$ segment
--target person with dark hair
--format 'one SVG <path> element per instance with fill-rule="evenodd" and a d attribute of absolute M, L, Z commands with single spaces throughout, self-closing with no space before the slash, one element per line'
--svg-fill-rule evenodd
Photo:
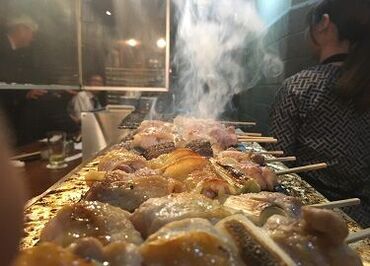
<path fill-rule="evenodd" d="M 361 206 L 346 209 L 345 211 L 363 226 L 370 227 L 370 0 L 323 0 L 311 10 L 308 16 L 308 34 L 313 50 L 320 60 L 320 64 L 302 71 L 287 79 L 278 93 L 272 110 L 272 135 L 279 140 L 274 148 L 283 150 L 288 154 L 294 154 L 297 158 L 297 164 L 301 165 L 317 162 L 328 162 L 328 169 L 308 173 L 303 176 L 306 180 L 329 199 L 334 200 L 356 197 L 361 199 Z"/>

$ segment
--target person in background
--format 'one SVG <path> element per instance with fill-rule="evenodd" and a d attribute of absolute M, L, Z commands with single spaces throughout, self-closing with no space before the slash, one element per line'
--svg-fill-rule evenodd
<path fill-rule="evenodd" d="M 310 42 L 314 52 L 320 60 L 320 64 L 302 71 L 287 79 L 278 93 L 272 110 L 272 135 L 279 140 L 274 148 L 283 150 L 288 154 L 296 154 L 298 166 L 316 162 L 328 162 L 328 169 L 306 173 L 303 178 L 329 199 L 334 200 L 357 197 L 361 199 L 361 206 L 346 209 L 347 213 L 364 227 L 370 227 L 370 71 L 370 0 L 324 0 L 312 9 L 308 16 L 309 36 Z"/>
<path fill-rule="evenodd" d="M 81 121 L 81 116 L 82 112 L 92 111 L 98 109 L 103 108 L 98 97 L 98 92 L 86 91 L 82 91 L 75 95 L 71 100 L 68 105 L 68 112 L 71 117 L 78 125 Z M 88 77 L 87 84 L 89 86 L 96 87 L 100 87 L 104 86 L 104 81 L 103 77 L 99 74 L 93 74 Z"/>
<path fill-rule="evenodd" d="M 8 20 L 5 26 L 5 31 L 0 32 L 0 82 L 9 83 L 26 83 L 24 72 L 24 63 L 25 51 L 32 43 L 38 30 L 38 25 L 33 19 L 25 15 L 20 15 L 22 16 L 13 17 Z M 17 108 L 20 103 L 21 102 L 28 99 L 36 99 L 47 92 L 43 90 L 18 91 L 13 89 L 0 90 L 0 106 L 3 110 L 7 119 L 13 128 L 15 127 L 19 114 Z"/>

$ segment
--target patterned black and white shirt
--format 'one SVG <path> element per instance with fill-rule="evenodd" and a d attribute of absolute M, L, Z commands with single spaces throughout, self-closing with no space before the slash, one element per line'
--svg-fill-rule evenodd
<path fill-rule="evenodd" d="M 277 95 L 272 112 L 272 135 L 279 140 L 273 148 L 283 150 L 288 154 L 297 156 L 297 165 L 301 165 L 318 162 L 325 162 L 329 165 L 328 169 L 310 172 L 303 176 L 306 180 L 331 200 L 358 196 L 369 203 L 368 209 L 362 211 L 369 219 L 362 224 L 370 224 L 370 212 L 366 214 L 370 210 L 370 112 L 362 113 L 357 112 L 353 104 L 342 101 L 336 93 L 336 82 L 341 72 L 341 67 L 333 64 L 325 64 L 316 66 L 300 72 L 286 80 Z"/>

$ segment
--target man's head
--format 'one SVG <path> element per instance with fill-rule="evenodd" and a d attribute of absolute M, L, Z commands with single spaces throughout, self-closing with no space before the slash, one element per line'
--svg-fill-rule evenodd
<path fill-rule="evenodd" d="M 94 74 L 90 76 L 88 80 L 88 85 L 91 86 L 97 86 L 99 87 L 104 86 L 104 80 L 102 76 L 98 74 Z"/>
<path fill-rule="evenodd" d="M 15 17 L 8 20 L 7 23 L 7 29 L 8 35 L 11 39 L 16 49 L 28 47 L 31 44 L 38 29 L 38 26 L 36 22 L 31 18 L 27 16 L 18 16 L 20 17 Z"/>

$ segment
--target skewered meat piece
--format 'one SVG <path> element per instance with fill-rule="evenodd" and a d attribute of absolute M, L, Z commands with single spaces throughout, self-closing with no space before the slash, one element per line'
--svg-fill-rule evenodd
<path fill-rule="evenodd" d="M 211 222 L 215 222 L 231 214 L 221 206 L 218 201 L 212 200 L 200 194 L 184 193 L 173 194 L 166 197 L 149 199 L 145 202 L 137 209 L 135 211 L 131 217 L 131 219 L 136 229 L 140 231 L 144 237 L 146 237 L 153 233 L 166 224 L 175 221 L 187 218 L 204 218 L 210 220 Z"/>
<path fill-rule="evenodd" d="M 165 142 L 167 143 L 163 143 L 155 145 L 149 147 L 143 152 L 143 156 L 148 160 L 150 160 L 159 157 L 160 155 L 169 153 L 175 150 L 176 148 L 174 142 Z"/>
<path fill-rule="evenodd" d="M 217 152 L 237 144 L 237 137 L 235 132 L 235 128 L 231 127 L 226 127 L 222 124 L 216 121 L 212 120 L 200 119 L 188 118 L 180 116 L 174 119 L 174 124 L 178 127 L 178 131 L 180 132 L 183 137 L 185 141 L 190 141 L 200 139 L 205 139 L 209 141 L 212 145 L 213 150 Z"/>
<path fill-rule="evenodd" d="M 239 251 L 239 255 L 245 264 L 246 265 L 260 266 L 271 265 L 280 265 L 291 266 L 296 265 L 289 255 L 274 242 L 263 229 L 256 226 L 248 219 L 244 216 L 239 214 L 227 217 L 216 224 L 216 228 L 224 235 L 228 237 L 228 243 L 235 243 Z"/>
<path fill-rule="evenodd" d="M 141 132 L 144 131 L 149 128 L 161 128 L 166 129 L 169 131 L 175 131 L 175 126 L 171 123 L 165 122 L 158 120 L 143 120 L 140 125 L 137 129 L 137 132 Z"/>
<path fill-rule="evenodd" d="M 146 162 L 145 158 L 134 153 L 123 149 L 118 150 L 114 150 L 109 152 L 105 155 L 101 159 L 98 166 L 98 171 L 111 171 L 119 169 L 126 172 L 131 173 L 146 166 Z"/>
<path fill-rule="evenodd" d="M 276 214 L 295 218 L 300 215 L 300 210 L 302 203 L 294 197 L 287 196 L 283 194 L 278 193 L 264 192 L 258 193 L 252 193 L 244 194 L 236 196 L 231 196 L 227 198 L 223 205 L 228 208 L 233 209 L 237 211 L 241 211 L 253 222 L 258 226 L 262 226 L 266 221 L 270 217 Z"/>
<path fill-rule="evenodd" d="M 94 238 L 84 238 L 72 244 L 69 248 L 75 254 L 84 259 L 97 261 L 103 265 L 118 266 L 138 266 L 142 265 L 142 258 L 140 254 L 136 245 L 126 242 L 117 242 L 104 246 L 98 240 Z"/>
<path fill-rule="evenodd" d="M 191 141 L 186 144 L 185 148 L 188 148 L 202 156 L 207 157 L 213 157 L 213 152 L 211 144 L 209 140 L 203 139 L 197 139 Z"/>
<path fill-rule="evenodd" d="M 214 228 L 210 222 L 204 219 L 195 218 L 193 219 L 186 219 L 170 223 L 163 227 L 155 234 L 149 237 L 139 249 L 144 259 L 144 264 L 148 266 L 153 265 L 162 265 L 164 266 L 181 265 L 208 266 L 213 265 L 243 265 L 238 255 L 238 251 L 232 241 L 228 242 L 226 238 Z"/>
<path fill-rule="evenodd" d="M 215 160 L 211 157 L 210 162 L 211 169 L 221 178 L 227 182 L 230 186 L 234 188 L 235 192 L 234 194 L 249 193 L 247 192 L 255 193 L 260 192 L 261 188 L 259 184 L 252 178 L 246 175 L 241 171 L 231 166 L 222 166 Z"/>
<path fill-rule="evenodd" d="M 267 167 L 263 167 L 251 161 L 250 156 L 247 154 L 237 151 L 225 151 L 218 154 L 217 160 L 221 165 L 225 166 L 229 166 L 242 172 L 246 175 L 256 180 L 260 186 L 262 190 L 273 191 L 274 187 L 278 184 L 276 175 L 274 173 L 271 169 Z"/>
<path fill-rule="evenodd" d="M 349 265 L 353 266 L 362 265 L 361 260 L 357 254 L 344 243 L 344 241 L 348 234 L 348 229 L 343 218 L 331 210 L 317 209 L 309 207 L 302 207 L 302 218 L 297 220 L 292 218 L 275 215 L 268 219 L 264 227 L 273 240 L 291 256 L 298 265 L 315 265 L 342 266 Z"/>
<path fill-rule="evenodd" d="M 231 195 L 236 194 L 236 189 L 227 182 L 221 178 L 208 167 L 203 168 L 205 169 L 195 171 L 188 175 L 188 177 L 183 181 L 186 186 L 188 191 L 192 191 L 193 193 L 197 193 L 202 194 L 207 197 L 213 199 L 220 199 L 227 195 Z"/>
<path fill-rule="evenodd" d="M 162 128 L 150 127 L 141 131 L 134 136 L 133 141 L 132 143 L 133 147 L 139 147 L 137 148 L 147 149 L 152 146 L 163 143 L 172 142 L 176 142 L 177 136 L 174 132 L 170 132 L 167 128 Z"/>
<path fill-rule="evenodd" d="M 178 193 L 185 190 L 185 186 L 180 182 L 170 178 L 166 178 L 159 175 L 128 175 L 121 171 L 114 171 L 103 181 L 94 183 L 90 190 L 89 190 L 85 196 L 85 200 L 94 200 L 110 204 L 131 212 L 140 206 L 144 202 L 150 198 L 162 197 L 174 193 Z"/>
<path fill-rule="evenodd" d="M 33 247 L 22 251 L 14 262 L 13 266 L 41 266 L 39 265 L 48 266 L 71 266 L 69 265 L 78 266 L 92 266 L 96 265 L 95 263 L 84 259 L 74 254 L 69 250 L 63 248 L 55 244 L 51 243 L 43 243 L 38 246 Z"/>
<path fill-rule="evenodd" d="M 56 215 L 56 216 L 49 221 L 41 232 L 40 241 L 45 242 L 52 242 L 62 246 L 66 246 L 82 238 L 89 237 L 95 237 L 105 245 L 117 241 L 127 241 L 136 244 L 140 244 L 142 241 L 140 234 L 135 230 L 129 219 L 129 214 L 121 209 L 110 205 L 98 202 L 81 201 L 75 204 L 63 207 Z"/>

